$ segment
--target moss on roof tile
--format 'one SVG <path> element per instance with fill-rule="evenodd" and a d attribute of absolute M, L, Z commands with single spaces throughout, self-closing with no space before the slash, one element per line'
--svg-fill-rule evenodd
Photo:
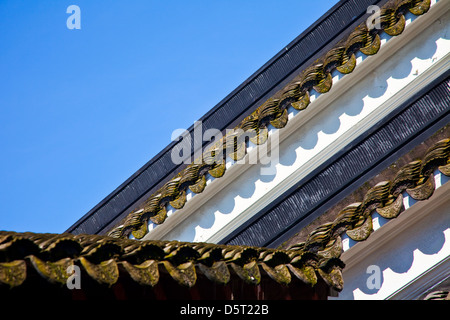
<path fill-rule="evenodd" d="M 70 275 L 66 271 L 68 267 L 76 265 L 83 269 L 89 277 L 101 285 L 110 286 L 117 282 L 120 276 L 129 277 L 139 285 L 154 286 L 158 283 L 161 271 L 167 273 L 180 285 L 190 287 L 194 286 L 199 273 L 215 283 L 226 284 L 231 280 L 231 274 L 235 274 L 246 283 L 256 285 L 260 283 L 262 275 L 269 278 L 281 285 L 288 285 L 293 277 L 305 280 L 311 285 L 315 284 L 317 276 L 323 278 L 325 282 L 340 291 L 342 262 L 334 255 L 305 254 L 297 248 L 290 250 L 279 250 L 257 247 L 220 245 L 208 243 L 190 243 L 174 241 L 142 241 L 126 239 L 117 239 L 106 236 L 89 235 L 23 233 L 0 231 L 0 285 L 15 287 L 22 285 L 31 268 L 51 283 L 64 286 Z M 54 244 L 59 244 L 58 252 L 53 252 L 58 258 L 47 252 L 47 248 Z"/>

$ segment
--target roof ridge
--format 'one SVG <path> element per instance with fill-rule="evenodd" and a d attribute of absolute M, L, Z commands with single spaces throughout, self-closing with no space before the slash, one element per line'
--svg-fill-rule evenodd
<path fill-rule="evenodd" d="M 404 14 L 408 11 L 416 15 L 421 15 L 429 11 L 431 0 L 390 0 L 382 7 L 380 13 L 380 29 L 369 30 L 363 21 L 346 39 L 341 41 L 301 73 L 297 80 L 293 81 L 284 87 L 278 99 L 270 98 L 242 121 L 234 130 L 240 129 L 244 132 L 253 131 L 257 138 L 251 141 L 258 145 L 264 144 L 267 139 L 267 126 L 270 124 L 278 129 L 285 127 L 288 121 L 287 108 L 291 106 L 297 110 L 303 110 L 310 104 L 309 91 L 313 89 L 321 94 L 328 92 L 332 86 L 331 72 L 337 70 L 343 74 L 352 73 L 356 65 L 355 52 L 359 51 L 366 55 L 373 55 L 377 53 L 381 43 L 379 34 L 383 31 L 392 36 L 397 36 L 403 32 L 405 25 Z M 236 134 L 231 133 L 227 135 L 212 147 L 202 154 L 200 161 L 195 161 L 180 172 L 149 197 L 135 210 L 129 213 L 122 224 L 116 227 L 107 234 L 113 237 L 122 238 L 128 236 L 131 232 L 135 238 L 142 239 L 148 232 L 148 219 L 157 224 L 163 223 L 167 216 L 166 205 L 170 204 L 175 209 L 181 209 L 186 202 L 186 192 L 188 188 L 195 193 L 202 193 L 206 185 L 205 175 L 209 173 L 214 178 L 221 178 L 226 170 L 225 161 L 218 163 L 204 161 L 212 152 L 221 148 L 225 150 L 233 148 L 233 153 L 229 156 L 236 161 L 242 159 L 246 153 L 245 141 L 239 144 L 235 143 Z M 231 138 L 231 143 L 226 142 Z"/>
<path fill-rule="evenodd" d="M 403 191 L 415 200 L 420 201 L 429 199 L 436 189 L 433 174 L 436 169 L 446 176 L 450 176 L 450 137 L 438 141 L 428 148 L 422 158 L 410 162 L 400 168 L 391 180 L 382 181 L 366 191 L 360 202 L 349 204 L 341 210 L 333 221 L 325 223 L 316 228 L 309 234 L 304 242 L 294 244 L 289 248 L 296 248 L 300 247 L 307 251 L 315 252 L 336 246 L 337 239 L 341 239 L 341 235 L 346 233 L 348 237 L 355 241 L 365 241 L 373 231 L 371 220 L 371 215 L 374 210 L 383 218 L 390 219 L 398 217 L 403 211 Z M 342 242 L 340 248 L 342 253 Z"/>

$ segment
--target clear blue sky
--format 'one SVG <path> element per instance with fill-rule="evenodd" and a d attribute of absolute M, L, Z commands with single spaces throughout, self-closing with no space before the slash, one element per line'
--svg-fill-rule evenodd
<path fill-rule="evenodd" d="M 167 145 L 174 130 L 190 126 L 335 4 L 337 0 L 306 1 L 302 0 L 213 0 L 165 1 L 35 0 L 31 1 L 1 0 L 0 8 L 0 230 L 44 232 L 63 232 Z M 73 3 L 81 8 L 81 30 L 68 30 L 66 8 Z"/>

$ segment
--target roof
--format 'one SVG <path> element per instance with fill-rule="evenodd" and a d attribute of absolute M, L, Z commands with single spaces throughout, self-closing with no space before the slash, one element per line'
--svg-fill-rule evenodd
<path fill-rule="evenodd" d="M 450 300 L 450 277 L 447 277 L 447 278 L 439 283 L 433 287 L 422 293 L 422 295 L 418 298 L 421 300 Z"/>
<path fill-rule="evenodd" d="M 119 239 L 101 235 L 45 234 L 0 231 L 0 294 L 26 285 L 30 275 L 37 274 L 49 283 L 61 288 L 66 284 L 70 276 L 66 271 L 69 266 L 79 266 L 97 286 L 110 287 L 123 280 L 131 281 L 139 287 L 156 288 L 159 282 L 166 281 L 168 277 L 183 287 L 193 288 L 200 279 L 223 287 L 237 278 L 248 285 L 257 286 L 266 281 L 285 288 L 300 282 L 309 287 L 314 287 L 321 282 L 338 291 L 343 289 L 342 270 L 345 264 L 339 259 L 343 251 L 341 236 L 345 233 L 354 241 L 365 241 L 373 231 L 370 216 L 375 209 L 383 218 L 392 219 L 400 215 L 403 210 L 402 203 L 402 193 L 406 192 L 415 200 L 422 201 L 431 197 L 435 189 L 433 171 L 438 170 L 446 176 L 450 176 L 450 137 L 433 142 L 421 157 L 398 168 L 390 180 L 382 181 L 366 191 L 361 198 L 361 202 L 351 204 L 340 210 L 335 219 L 316 228 L 309 234 L 304 242 L 291 244 L 289 249 L 274 249 L 259 247 L 171 241 L 142 241 L 127 239 Z M 440 293 L 430 298 L 445 296 Z"/>
<path fill-rule="evenodd" d="M 334 245 L 338 251 L 342 252 L 341 236 L 345 234 L 354 241 L 365 241 L 373 231 L 371 215 L 375 210 L 382 218 L 393 219 L 397 217 L 404 211 L 403 202 L 403 193 L 405 192 L 416 201 L 423 201 L 429 199 L 433 194 L 436 188 L 433 173 L 436 169 L 446 176 L 450 176 L 450 136 L 435 142 L 423 153 L 421 157 L 400 167 L 390 166 L 390 170 L 396 173 L 390 173 L 391 179 L 382 181 L 362 193 L 358 190 L 354 194 L 359 197 L 359 202 L 352 203 L 339 210 L 333 221 L 322 223 L 304 236 L 304 242 L 300 242 L 300 237 L 294 237 L 284 246 L 291 248 L 307 248 L 311 251 L 318 250 Z M 447 124 L 446 130 L 440 130 L 448 133 L 450 128 Z"/>
<path fill-rule="evenodd" d="M 211 150 L 225 150 L 233 148 L 232 160 L 238 160 L 244 157 L 246 153 L 246 142 L 235 143 L 236 136 L 243 132 L 252 131 L 256 137 L 252 142 L 262 145 L 267 139 L 267 128 L 269 124 L 278 129 L 282 129 L 288 123 L 287 108 L 291 107 L 301 111 L 310 105 L 309 93 L 312 89 L 321 94 L 327 93 L 331 88 L 333 83 L 331 72 L 337 70 L 343 74 L 351 73 L 356 65 L 355 53 L 359 51 L 366 55 L 373 55 L 377 53 L 380 47 L 380 40 L 379 33 L 383 31 L 391 36 L 397 36 L 403 32 L 405 25 L 404 14 L 408 11 L 416 15 L 421 15 L 427 12 L 430 6 L 430 0 L 419 1 L 415 0 L 390 0 L 382 7 L 380 13 L 381 29 L 368 30 L 365 21 L 359 25 L 346 37 L 324 53 L 279 91 L 268 99 L 259 107 L 248 116 L 243 119 L 234 129 L 243 129 L 237 133 L 230 133 L 203 154 L 202 159 L 186 167 L 152 194 L 140 205 L 130 212 L 121 224 L 108 233 L 111 237 L 127 237 L 131 232 L 135 238 L 143 238 L 148 231 L 147 226 L 149 220 L 156 224 L 164 223 L 167 216 L 166 205 L 170 204 L 174 209 L 181 209 L 186 202 L 186 192 L 189 188 L 193 193 L 201 193 L 206 187 L 205 175 L 209 174 L 216 179 L 222 177 L 226 170 L 225 161 L 217 163 L 210 160 Z M 227 151 L 220 153 L 226 155 Z"/>
<path fill-rule="evenodd" d="M 340 149 L 329 159 L 281 193 L 266 206 L 219 242 L 226 244 L 242 244 L 255 246 L 278 247 L 301 230 L 305 228 L 313 221 L 320 218 L 324 220 L 323 213 L 333 208 L 355 190 L 364 185 L 375 185 L 367 183 L 375 176 L 412 150 L 449 123 L 450 119 L 450 70 L 448 70 L 406 100 L 372 127 L 367 129 L 344 148 Z M 417 158 L 421 158 L 426 149 L 416 154 Z M 355 198 L 354 203 L 363 200 Z M 441 139 L 449 136 L 444 134 Z"/>
<path fill-rule="evenodd" d="M 341 0 L 332 8 L 306 30 L 290 43 L 225 98 L 199 119 L 202 123 L 202 130 L 213 128 L 221 130 L 233 127 L 254 110 L 259 104 L 281 88 L 300 69 L 325 47 L 363 15 L 369 5 L 382 3 L 387 0 Z M 116 224 L 131 210 L 130 206 L 140 202 L 142 197 L 148 197 L 184 167 L 170 161 L 171 152 L 180 148 L 180 142 L 174 141 L 165 148 L 109 195 L 71 226 L 67 231 L 74 233 L 95 233 L 104 234 Z M 188 130 L 192 138 L 194 129 L 192 125 Z M 191 155 L 196 151 L 192 145 Z M 204 146 L 208 142 L 202 142 Z"/>
<path fill-rule="evenodd" d="M 65 233 L 61 234 L 23 233 L 0 231 L 0 294 L 28 285 L 31 277 L 38 276 L 53 286 L 64 287 L 70 276 L 66 270 L 71 266 L 79 266 L 95 285 L 111 288 L 125 279 L 138 286 L 155 290 L 160 283 L 172 278 L 180 287 L 193 288 L 201 281 L 224 287 L 236 278 L 249 286 L 257 286 L 268 281 L 280 287 L 288 287 L 298 281 L 312 288 L 322 283 L 338 291 L 343 289 L 342 270 L 345 264 L 339 259 L 343 250 L 341 237 L 344 233 L 356 241 L 365 241 L 373 231 L 370 216 L 375 209 L 383 218 L 394 219 L 402 212 L 402 193 L 406 192 L 415 200 L 422 201 L 431 197 L 435 189 L 432 173 L 436 170 L 450 177 L 450 136 L 435 142 L 419 157 L 398 168 L 389 179 L 378 183 L 361 194 L 359 201 L 346 206 L 329 222 L 322 224 L 311 231 L 303 242 L 293 241 L 287 249 L 273 249 L 265 247 L 170 241 L 142 241 L 127 239 L 126 235 L 131 231 L 136 238 L 142 238 L 147 232 L 146 227 L 148 218 L 157 224 L 165 221 L 165 206 L 168 202 L 175 208 L 184 207 L 186 189 L 199 193 L 205 188 L 205 174 L 220 178 L 225 172 L 225 165 L 206 163 L 189 165 L 167 182 L 147 199 L 140 208 L 131 213 L 120 227 L 114 229 L 109 235 L 77 234 Z M 277 96 L 268 100 L 242 121 L 236 127 L 254 131 L 259 135 L 270 124 L 280 129 L 287 124 L 286 107 L 303 109 L 309 106 L 309 90 L 313 89 L 321 93 L 329 91 L 332 85 L 330 73 L 334 68 L 344 73 L 354 70 L 354 53 L 358 50 L 367 54 L 376 54 L 379 47 L 378 34 L 370 32 L 361 24 L 349 36 L 303 72 Z M 408 10 L 415 14 L 423 14 L 429 9 L 430 1 L 404 0 L 387 2 L 382 12 L 384 31 L 394 36 L 402 32 L 404 24 L 403 13 Z M 218 147 L 227 147 L 226 138 Z"/>
<path fill-rule="evenodd" d="M 258 286 L 264 281 L 283 287 L 287 287 L 297 282 L 301 282 L 311 289 L 319 282 L 325 283 L 336 290 L 341 290 L 343 283 L 341 270 L 344 266 L 341 260 L 335 257 L 335 252 L 327 250 L 314 253 L 299 249 L 281 250 L 243 246 L 232 246 L 203 243 L 187 243 L 175 241 L 142 241 L 126 239 L 119 239 L 98 235 L 89 235 L 23 233 L 0 231 L 0 294 L 25 286 L 33 274 L 38 274 L 54 286 L 61 288 L 65 286 L 70 276 L 67 271 L 70 266 L 78 266 L 92 281 L 97 286 L 110 287 L 124 279 L 132 282 L 139 287 L 156 288 L 158 283 L 171 278 L 182 287 L 193 288 L 200 278 L 213 284 L 224 286 L 235 278 L 248 285 Z"/>

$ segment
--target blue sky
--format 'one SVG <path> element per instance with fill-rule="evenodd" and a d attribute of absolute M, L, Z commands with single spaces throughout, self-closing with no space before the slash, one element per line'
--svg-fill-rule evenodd
<path fill-rule="evenodd" d="M 304 1 L 300 0 L 243 0 L 136 1 L 64 0 L 4 1 L 0 2 L 0 209 L 0 230 L 44 232 L 63 232 L 129 177 L 168 144 L 173 130 L 190 126 L 335 4 L 337 0 Z M 81 30 L 68 30 L 66 9 L 73 3 L 81 8 Z"/>

